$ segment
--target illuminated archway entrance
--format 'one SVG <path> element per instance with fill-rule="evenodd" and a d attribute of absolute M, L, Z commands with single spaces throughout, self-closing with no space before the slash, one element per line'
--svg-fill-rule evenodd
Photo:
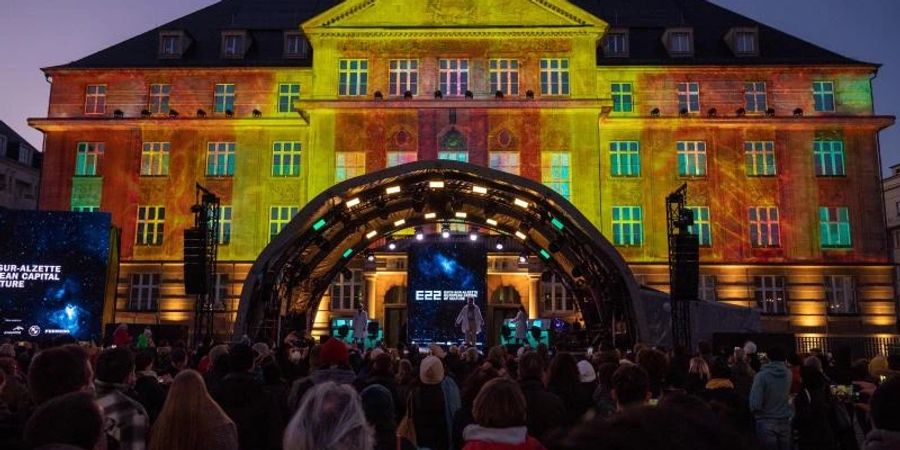
<path fill-rule="evenodd" d="M 635 342 L 650 335 L 640 298 L 639 287 L 624 260 L 606 238 L 568 201 L 542 184 L 514 175 L 462 162 L 435 160 L 405 164 L 344 181 L 327 190 L 308 203 L 264 250 L 251 269 L 243 287 L 235 329 L 235 335 L 257 334 L 260 329 L 270 326 L 287 311 L 305 313 L 307 329 L 311 329 L 318 303 L 333 279 L 351 260 L 379 239 L 404 229 L 453 219 L 502 234 L 518 242 L 539 258 L 546 268 L 560 276 L 573 294 L 586 326 L 598 332 L 601 339 L 612 339 L 615 322 L 626 324 L 624 336 L 619 332 L 618 339 Z"/>

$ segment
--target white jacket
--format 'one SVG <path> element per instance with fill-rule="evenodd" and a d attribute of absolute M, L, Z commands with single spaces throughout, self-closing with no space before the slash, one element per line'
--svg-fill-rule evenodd
<path fill-rule="evenodd" d="M 461 326 L 462 333 L 466 333 L 470 331 L 469 326 L 470 326 L 469 322 L 467 318 L 467 311 L 468 305 L 465 305 L 461 310 L 457 318 L 455 324 Z M 472 306 L 475 311 L 475 334 L 481 333 L 483 325 L 483 318 L 480 309 L 477 305 L 473 304 Z"/>

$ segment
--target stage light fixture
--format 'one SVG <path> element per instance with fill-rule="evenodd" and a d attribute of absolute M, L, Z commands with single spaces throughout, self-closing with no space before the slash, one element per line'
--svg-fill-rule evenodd
<path fill-rule="evenodd" d="M 541 249 L 539 252 L 542 257 L 547 260 L 551 259 L 551 256 L 549 252 L 546 251 L 548 250 Z"/>
<path fill-rule="evenodd" d="M 360 204 L 361 200 L 360 202 L 359 196 L 354 198 L 346 202 L 346 206 L 349 210 L 350 209 Z"/>
<path fill-rule="evenodd" d="M 556 228 L 561 231 L 564 229 L 564 224 L 558 219 L 554 217 L 554 218 L 551 219 L 551 224 Z"/>
<path fill-rule="evenodd" d="M 446 239 L 450 238 L 451 234 L 450 228 L 449 224 L 444 224 L 441 229 L 441 234 L 442 238 Z"/>
<path fill-rule="evenodd" d="M 424 217 L 426 220 L 435 219 L 436 217 L 436 213 L 431 212 L 425 214 Z"/>
<path fill-rule="evenodd" d="M 463 219 L 467 218 L 467 213 L 465 212 L 455 212 L 454 216 L 457 218 Z"/>
<path fill-rule="evenodd" d="M 406 223 L 405 219 L 400 219 L 396 221 L 392 224 L 396 227 L 399 227 L 405 224 Z"/>
<path fill-rule="evenodd" d="M 124 113 L 122 110 L 118 109 L 116 109 L 113 113 L 113 118 L 116 119 L 123 119 L 124 117 Z"/>
<path fill-rule="evenodd" d="M 429 183 L 429 187 L 433 189 L 441 189 L 445 187 L 445 185 L 443 181 L 430 181 Z"/>
<path fill-rule="evenodd" d="M 150 118 L 151 116 L 150 110 L 144 109 L 142 110 L 141 111 L 141 117 L 145 119 Z"/>
<path fill-rule="evenodd" d="M 376 258 L 375 254 L 371 250 L 366 252 L 366 260 L 369 262 L 375 262 Z"/>
<path fill-rule="evenodd" d="M 474 94 L 471 90 L 467 90 L 464 95 L 466 99 L 470 99 L 468 100 L 474 99 Z"/>
<path fill-rule="evenodd" d="M 353 249 L 352 248 L 348 248 L 343 252 L 342 257 L 343 258 L 345 259 L 350 257 L 353 253 Z"/>
<path fill-rule="evenodd" d="M 389 237 L 385 238 L 387 239 L 387 246 L 389 250 L 396 250 L 397 246 L 395 240 L 394 242 L 394 238 L 389 236 Z"/>
<path fill-rule="evenodd" d="M 489 225 L 493 226 L 497 226 L 498 224 L 498 222 L 496 220 L 492 219 L 488 218 L 490 219 L 486 219 L 486 223 Z"/>
<path fill-rule="evenodd" d="M 443 97 L 442 93 L 440 90 L 436 90 L 434 93 L 434 98 L 437 99 L 442 99 Z"/>
<path fill-rule="evenodd" d="M 404 92 L 404 99 L 406 99 L 408 100 L 413 98 L 413 95 L 411 91 L 408 90 Z"/>
<path fill-rule="evenodd" d="M 262 111 L 258 109 L 254 109 L 252 112 L 252 117 L 257 119 L 262 118 Z"/>
<path fill-rule="evenodd" d="M 424 240 L 424 235 L 423 231 L 421 227 L 416 227 L 415 230 L 415 240 L 420 241 Z"/>
<path fill-rule="evenodd" d="M 472 186 L 472 192 L 479 194 L 487 194 L 487 188 L 486 188 L 482 186 L 474 185 L 476 186 Z"/>
<path fill-rule="evenodd" d="M 661 112 L 659 108 L 653 108 L 650 113 L 651 117 L 660 117 L 661 113 Z"/>
<path fill-rule="evenodd" d="M 505 248 L 504 247 L 503 243 L 498 241 L 495 245 L 496 250 L 501 251 Z"/>
<path fill-rule="evenodd" d="M 365 236 L 367 239 L 371 239 L 376 236 L 377 236 L 378 232 L 375 230 L 374 230 L 367 232 Z"/>
<path fill-rule="evenodd" d="M 532 100 L 535 98 L 535 94 L 533 90 L 527 90 L 526 93 L 526 99 L 531 100 Z"/>
<path fill-rule="evenodd" d="M 746 116 L 746 109 L 742 107 L 743 108 L 739 108 L 736 110 L 736 114 L 738 117 L 742 117 Z"/>
<path fill-rule="evenodd" d="M 196 116 L 199 118 L 205 118 L 207 117 L 207 113 L 202 109 L 198 109 L 196 112 Z"/>
<path fill-rule="evenodd" d="M 474 228 L 471 231 L 470 229 L 469 237 L 470 241 L 474 241 L 473 242 L 478 240 L 478 230 Z"/>
<path fill-rule="evenodd" d="M 515 198 L 514 200 L 514 204 L 517 206 L 527 209 L 529 207 L 529 203 L 519 198 Z"/>
<path fill-rule="evenodd" d="M 518 260 L 520 264 L 524 264 L 528 262 L 528 256 L 524 254 L 520 254 Z"/>
<path fill-rule="evenodd" d="M 225 112 L 225 116 L 228 118 L 232 118 L 234 117 L 234 113 L 233 110 L 227 109 Z"/>
<path fill-rule="evenodd" d="M 317 222 L 314 223 L 312 227 L 314 231 L 318 231 L 322 229 L 326 224 L 327 223 L 325 219 L 324 218 L 320 218 Z"/>
<path fill-rule="evenodd" d="M 775 117 L 776 113 L 776 110 L 773 108 L 768 108 L 765 113 L 766 117 Z"/>
<path fill-rule="evenodd" d="M 515 236 L 522 240 L 525 240 L 527 237 L 527 235 L 520 231 L 516 231 L 515 234 Z"/>
<path fill-rule="evenodd" d="M 401 192 L 401 187 L 399 186 L 393 186 L 386 188 L 385 192 L 389 195 L 395 194 Z"/>

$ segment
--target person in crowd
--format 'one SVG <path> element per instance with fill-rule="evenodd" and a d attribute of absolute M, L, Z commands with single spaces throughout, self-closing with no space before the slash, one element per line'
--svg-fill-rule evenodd
<path fill-rule="evenodd" d="M 277 449 L 279 444 L 284 421 L 277 401 L 266 392 L 261 381 L 255 376 L 254 369 L 255 355 L 250 346 L 240 342 L 232 347 L 227 356 L 230 373 L 221 380 L 221 384 L 214 389 L 209 389 L 211 395 L 237 427 L 239 441 L 241 450 L 258 450 Z"/>
<path fill-rule="evenodd" d="M 304 396 L 298 409 L 284 431 L 283 450 L 323 450 L 327 449 L 354 450 L 370 450 L 374 448 L 375 440 L 373 431 L 368 424 L 357 392 L 348 384 L 338 384 L 328 380 L 310 387 L 308 394 Z"/>
<path fill-rule="evenodd" d="M 795 414 L 793 418 L 793 426 L 798 439 L 799 450 L 838 450 L 838 446 L 833 425 L 830 416 L 832 412 L 832 400 L 823 373 L 813 365 L 805 365 L 800 368 L 800 376 L 802 380 L 800 391 L 794 400 Z"/>
<path fill-rule="evenodd" d="M 377 384 L 385 388 L 391 395 L 392 402 L 395 408 L 394 414 L 396 418 L 401 411 L 397 406 L 402 400 L 399 394 L 396 379 L 393 373 L 393 366 L 391 356 L 381 351 L 373 360 L 371 364 L 371 369 L 367 377 L 357 383 L 357 389 L 361 391 L 367 387 Z"/>
<path fill-rule="evenodd" d="M 595 417 L 607 418 L 617 411 L 616 403 L 612 396 L 612 378 L 619 366 L 618 361 L 614 362 L 606 362 L 601 364 L 597 371 L 597 387 L 592 396 L 594 407 Z"/>
<path fill-rule="evenodd" d="M 587 406 L 584 411 L 579 416 L 583 415 L 589 409 L 594 405 L 593 399 L 593 395 L 598 386 L 597 375 L 597 371 L 591 362 L 586 360 L 580 360 L 577 364 L 579 375 L 579 395 L 580 401 L 585 402 Z"/>
<path fill-rule="evenodd" d="M 691 356 L 688 352 L 686 347 L 682 345 L 676 345 L 670 353 L 669 362 L 669 369 L 666 375 L 666 380 L 670 387 L 677 389 L 683 389 L 686 382 L 686 377 L 689 369 Z M 618 363 L 618 359 L 614 362 Z"/>
<path fill-rule="evenodd" d="M 60 347 L 50 348 L 39 352 L 32 361 L 28 373 L 28 386 L 32 401 L 35 405 L 39 405 L 55 397 L 72 392 L 93 390 L 93 370 L 86 351 L 77 345 L 66 345 Z"/>
<path fill-rule="evenodd" d="M 357 376 L 349 366 L 349 352 L 347 346 L 337 338 L 330 338 L 317 349 L 315 368 L 309 376 L 295 381 L 288 398 L 288 403 L 290 411 L 296 411 L 302 401 L 305 392 L 317 384 L 329 381 L 339 384 L 352 384 Z"/>
<path fill-rule="evenodd" d="M 566 413 L 563 425 L 572 425 L 591 407 L 591 398 L 581 396 L 580 375 L 576 360 L 571 353 L 559 353 L 551 362 L 548 375 L 547 388 L 550 392 L 558 396 L 563 402 Z"/>
<path fill-rule="evenodd" d="M 143 450 L 146 446 L 150 423 L 148 414 L 142 405 L 131 397 L 132 389 L 135 379 L 135 362 L 131 351 L 126 348 L 117 347 L 107 349 L 101 352 L 96 360 L 95 384 L 97 403 L 103 410 L 105 417 L 113 423 L 112 427 L 106 431 L 109 438 L 118 444 L 118 448 L 125 450 Z"/>
<path fill-rule="evenodd" d="M 136 348 L 141 350 L 155 347 L 151 329 L 147 326 L 143 331 L 138 337 L 136 344 Z"/>
<path fill-rule="evenodd" d="M 695 357 L 690 360 L 689 368 L 684 387 L 687 393 L 694 395 L 698 394 L 703 391 L 710 378 L 710 372 L 709 367 L 705 359 L 700 357 Z"/>
<path fill-rule="evenodd" d="M 751 435 L 753 434 L 753 419 L 747 406 L 748 400 L 738 394 L 733 382 L 730 380 L 731 370 L 724 357 L 717 357 L 710 369 L 710 379 L 703 390 L 697 395 L 708 403 L 713 412 L 737 431 Z"/>
<path fill-rule="evenodd" d="M 282 420 L 286 420 L 290 416 L 293 411 L 288 407 L 288 402 L 289 387 L 283 376 L 280 366 L 271 359 L 262 359 L 261 375 L 263 385 L 263 389 L 270 398 L 274 399 L 278 406 Z M 258 363 L 261 360 L 257 358 Z"/>
<path fill-rule="evenodd" d="M 121 322 L 117 327 L 113 334 L 112 341 L 112 345 L 117 347 L 128 348 L 132 342 L 132 338 L 129 332 L 127 324 Z"/>
<path fill-rule="evenodd" d="M 481 333 L 484 321 L 479 307 L 474 302 L 476 298 L 469 296 L 466 300 L 466 305 L 460 311 L 455 321 L 455 325 L 459 326 L 465 337 L 465 341 L 466 345 L 476 346 L 477 340 L 477 336 Z"/>
<path fill-rule="evenodd" d="M 649 389 L 649 378 L 645 370 L 637 365 L 629 364 L 621 364 L 612 377 L 611 383 L 612 387 L 611 394 L 616 403 L 616 408 L 618 412 L 647 404 L 652 398 Z"/>
<path fill-rule="evenodd" d="M 502 374 L 506 374 L 507 364 L 506 351 L 503 347 L 498 345 L 490 348 L 486 358 L 486 362 L 490 364 L 494 369 L 498 371 Z"/>
<path fill-rule="evenodd" d="M 793 412 L 789 397 L 792 379 L 792 375 L 785 362 L 786 357 L 785 352 L 782 348 L 775 346 L 768 351 L 769 363 L 762 367 L 756 375 L 751 390 L 749 400 L 750 408 L 756 420 L 756 433 L 763 450 L 791 450 L 791 419 Z"/>
<path fill-rule="evenodd" d="M 709 342 L 705 341 L 699 341 L 698 344 L 698 356 L 706 362 L 708 367 L 712 366 L 715 359 L 715 356 L 713 346 Z"/>
<path fill-rule="evenodd" d="M 208 449 L 227 450 L 238 450 L 238 432 L 235 424 L 209 394 L 202 378 L 198 372 L 189 369 L 179 373 L 173 381 L 159 416 L 152 428 L 149 446 L 150 450 L 204 450 Z"/>
<path fill-rule="evenodd" d="M 39 450 L 47 449 L 96 450 L 106 449 L 106 438 L 104 434 L 104 427 L 105 419 L 102 411 L 90 393 L 77 391 L 54 397 L 44 402 L 32 415 L 25 426 L 23 437 L 28 448 Z"/>
<path fill-rule="evenodd" d="M 353 342 L 358 345 L 360 349 L 365 349 L 365 341 L 368 330 L 368 322 L 369 318 L 362 302 L 357 304 L 357 308 L 354 313 L 352 321 L 353 327 Z"/>
<path fill-rule="evenodd" d="M 750 389 L 751 389 L 755 372 L 749 365 L 744 349 L 741 347 L 735 347 L 732 357 L 732 363 L 730 369 L 730 379 L 734 385 L 736 394 L 746 402 L 749 398 Z"/>
<path fill-rule="evenodd" d="M 876 389 L 872 395 L 870 402 L 870 416 L 872 424 L 872 429 L 866 436 L 862 450 L 893 450 L 900 449 L 900 376 L 895 375 L 889 378 Z"/>
<path fill-rule="evenodd" d="M 415 446 L 408 440 L 404 438 L 398 438 L 396 417 L 394 413 L 395 407 L 391 393 L 381 384 L 372 384 L 362 390 L 360 394 L 362 405 L 367 421 L 374 431 L 375 445 L 374 450 L 415 450 Z"/>
<path fill-rule="evenodd" d="M 21 377 L 16 360 L 12 357 L 4 356 L 0 358 L 0 371 L 4 375 L 6 382 L 4 387 L 0 391 L 0 403 L 4 404 L 9 408 L 11 413 L 16 414 L 24 411 L 30 408 L 31 400 L 28 392 L 28 388 L 24 381 Z"/>
<path fill-rule="evenodd" d="M 556 395 L 548 391 L 543 383 L 544 373 L 544 360 L 538 352 L 528 352 L 523 355 L 519 362 L 518 373 L 519 386 L 522 391 L 526 401 L 527 413 L 527 424 L 528 434 L 535 437 L 543 442 L 545 435 L 552 430 L 563 425 L 567 412 L 563 401 Z"/>
<path fill-rule="evenodd" d="M 166 393 L 165 388 L 160 381 L 160 377 L 152 368 L 154 364 L 154 353 L 150 350 L 139 351 L 135 356 L 136 378 L 134 385 L 134 392 L 136 393 L 138 402 L 145 408 L 149 416 L 151 424 L 155 422 L 166 398 Z"/>
<path fill-rule="evenodd" d="M 411 410 L 405 411 L 413 420 L 418 446 L 436 450 L 447 450 L 451 448 L 452 421 L 454 416 L 461 405 L 458 388 L 451 378 L 445 377 L 443 363 L 436 356 L 428 356 L 420 363 L 419 378 L 419 384 L 411 389 L 409 404 Z"/>
<path fill-rule="evenodd" d="M 636 360 L 637 364 L 646 371 L 649 378 L 650 388 L 652 398 L 657 399 L 661 398 L 666 382 L 665 378 L 668 371 L 668 362 L 665 353 L 655 349 L 649 348 L 643 348 L 637 353 Z"/>
<path fill-rule="evenodd" d="M 178 347 L 177 348 L 173 348 L 170 354 L 170 366 L 166 373 L 170 378 L 174 378 L 179 372 L 188 368 L 188 355 L 184 348 Z"/>
<path fill-rule="evenodd" d="M 749 364 L 751 368 L 754 372 L 754 376 L 761 368 L 761 360 L 758 353 L 757 354 L 758 349 L 756 344 L 752 341 L 748 341 L 744 344 L 743 348 Z"/>
<path fill-rule="evenodd" d="M 499 372 L 490 366 L 484 366 L 475 370 L 467 380 L 461 391 L 461 402 L 462 406 L 456 413 L 453 419 L 453 425 L 452 438 L 454 450 L 459 450 L 464 446 L 463 435 L 463 430 L 469 425 L 475 423 L 472 411 L 475 399 L 482 388 L 487 382 L 500 376 Z"/>
<path fill-rule="evenodd" d="M 495 378 L 485 384 L 475 399 L 473 407 L 473 416 L 476 423 L 466 427 L 463 432 L 463 438 L 465 442 L 464 450 L 544 450 L 543 445 L 533 437 L 528 435 L 527 422 L 527 407 L 525 398 L 517 383 L 508 378 Z"/>

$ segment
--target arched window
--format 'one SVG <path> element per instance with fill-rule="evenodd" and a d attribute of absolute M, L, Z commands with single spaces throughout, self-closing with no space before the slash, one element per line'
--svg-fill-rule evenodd
<path fill-rule="evenodd" d="M 501 286 L 494 290 L 491 295 L 490 302 L 492 304 L 519 304 L 521 301 L 521 297 L 517 290 L 511 285 Z"/>
<path fill-rule="evenodd" d="M 438 159 L 443 159 L 464 162 L 469 162 L 467 144 L 464 134 L 454 128 L 449 131 L 441 138 L 438 155 Z"/>
<path fill-rule="evenodd" d="M 407 286 L 403 285 L 401 286 L 395 285 L 390 288 L 386 291 L 384 298 L 384 304 L 407 304 Z"/>

